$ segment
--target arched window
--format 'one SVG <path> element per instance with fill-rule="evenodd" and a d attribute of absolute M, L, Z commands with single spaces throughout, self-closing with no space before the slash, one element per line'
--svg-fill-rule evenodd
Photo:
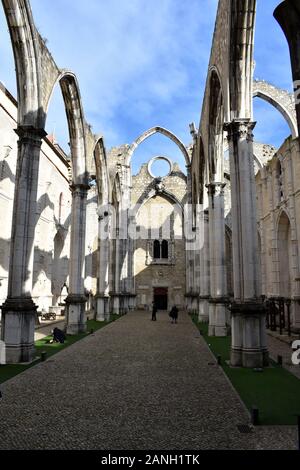
<path fill-rule="evenodd" d="M 163 240 L 162 243 L 161 247 L 162 259 L 168 259 L 168 242 L 167 240 Z"/>
<path fill-rule="evenodd" d="M 153 250 L 153 258 L 156 259 L 160 259 L 161 257 L 161 251 L 160 242 L 157 240 L 154 241 Z"/>

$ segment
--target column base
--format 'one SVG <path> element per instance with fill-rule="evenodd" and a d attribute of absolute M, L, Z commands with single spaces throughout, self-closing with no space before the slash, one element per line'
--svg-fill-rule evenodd
<path fill-rule="evenodd" d="M 131 294 L 129 298 L 129 310 L 132 311 L 136 309 L 136 296 L 135 294 Z"/>
<path fill-rule="evenodd" d="M 186 302 L 185 300 L 186 309 L 188 314 L 192 314 L 193 313 L 192 308 L 192 295 L 191 293 L 187 293 L 185 296 Z"/>
<path fill-rule="evenodd" d="M 265 308 L 262 303 L 253 301 L 254 302 L 233 303 L 231 307 L 232 319 L 232 337 L 231 360 L 231 366 L 251 368 L 260 368 L 268 366 L 269 362 L 269 357 L 266 343 L 265 312 Z"/>
<path fill-rule="evenodd" d="M 77 295 L 72 295 L 72 294 L 67 297 L 66 302 L 66 333 L 70 335 L 75 335 L 86 332 L 87 328 L 85 309 L 85 305 L 87 300 L 85 296 Z"/>
<path fill-rule="evenodd" d="M 35 357 L 34 336 L 35 326 L 37 311 L 37 307 L 34 303 L 31 298 L 18 298 L 14 299 L 7 299 L 5 303 L 1 306 L 2 312 L 2 325 L 1 340 L 3 341 L 5 349 L 5 359 L 7 364 L 27 363 L 33 361 Z"/>
<path fill-rule="evenodd" d="M 211 336 L 215 336 L 215 303 L 211 302 L 211 298 L 209 301 L 209 322 L 208 335 Z"/>
<path fill-rule="evenodd" d="M 110 309 L 112 314 L 120 315 L 120 299 L 119 294 L 113 293 L 111 294 L 111 298 Z"/>
<path fill-rule="evenodd" d="M 254 349 L 248 351 L 244 349 L 245 350 L 233 349 L 232 347 L 231 351 L 230 362 L 231 366 L 235 367 L 256 368 L 261 368 L 269 366 L 269 356 L 268 351 L 259 349 L 255 351 Z"/>
<path fill-rule="evenodd" d="M 109 316 L 110 318 L 109 311 L 109 297 L 107 296 L 103 296 L 100 295 L 96 296 L 96 321 L 102 322 L 107 321 L 109 321 Z"/>
<path fill-rule="evenodd" d="M 202 296 L 204 297 L 199 297 L 199 303 L 198 316 L 198 320 L 199 322 L 208 323 L 209 321 L 209 296 Z"/>
<path fill-rule="evenodd" d="M 224 337 L 228 335 L 228 330 L 229 330 L 226 319 L 227 317 L 227 303 L 228 303 L 226 298 L 210 298 L 209 303 L 209 336 Z"/>

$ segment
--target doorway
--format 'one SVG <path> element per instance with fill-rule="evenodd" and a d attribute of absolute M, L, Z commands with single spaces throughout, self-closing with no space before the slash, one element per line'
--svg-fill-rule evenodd
<path fill-rule="evenodd" d="M 158 310 L 167 310 L 168 308 L 168 288 L 158 287 L 156 288 L 154 288 L 154 301 L 156 305 Z"/>

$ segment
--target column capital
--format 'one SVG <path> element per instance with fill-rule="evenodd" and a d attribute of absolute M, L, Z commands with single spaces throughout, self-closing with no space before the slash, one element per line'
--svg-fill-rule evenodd
<path fill-rule="evenodd" d="M 47 136 L 47 132 L 42 128 L 36 128 L 32 126 L 29 126 L 19 125 L 15 131 L 19 138 L 19 142 L 18 140 L 19 145 L 25 143 L 32 144 L 30 145 L 40 146 L 41 144 L 42 139 L 46 137 Z"/>
<path fill-rule="evenodd" d="M 244 138 L 250 141 L 253 141 L 253 131 L 257 123 L 248 118 L 237 118 L 229 122 L 224 124 L 224 130 L 228 133 L 227 137 L 228 141 L 240 140 Z"/>
<path fill-rule="evenodd" d="M 72 193 L 73 196 L 82 196 L 82 197 L 86 196 L 88 191 L 90 188 L 90 186 L 86 184 L 78 183 L 80 184 L 72 184 L 70 185 L 70 189 Z"/>
<path fill-rule="evenodd" d="M 206 187 L 210 196 L 219 195 L 223 195 L 224 193 L 224 188 L 226 187 L 226 183 L 216 182 L 212 182 L 208 184 L 207 183 Z"/>

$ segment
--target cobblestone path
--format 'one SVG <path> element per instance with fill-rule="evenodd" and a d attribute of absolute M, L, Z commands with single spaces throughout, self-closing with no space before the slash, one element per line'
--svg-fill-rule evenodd
<path fill-rule="evenodd" d="M 182 314 L 178 325 L 171 325 L 166 314 L 158 314 L 158 322 L 151 322 L 148 314 L 140 312 L 133 312 L 97 332 L 2 385 L 3 398 L 0 402 L 0 449 L 104 449 L 108 450 L 165 449 L 182 450 L 197 449 L 287 449 L 296 447 L 296 429 L 292 427 L 259 427 L 249 434 L 240 434 L 237 425 L 250 423 L 248 414 L 220 368 L 215 365 L 210 351 L 188 315 Z"/>

